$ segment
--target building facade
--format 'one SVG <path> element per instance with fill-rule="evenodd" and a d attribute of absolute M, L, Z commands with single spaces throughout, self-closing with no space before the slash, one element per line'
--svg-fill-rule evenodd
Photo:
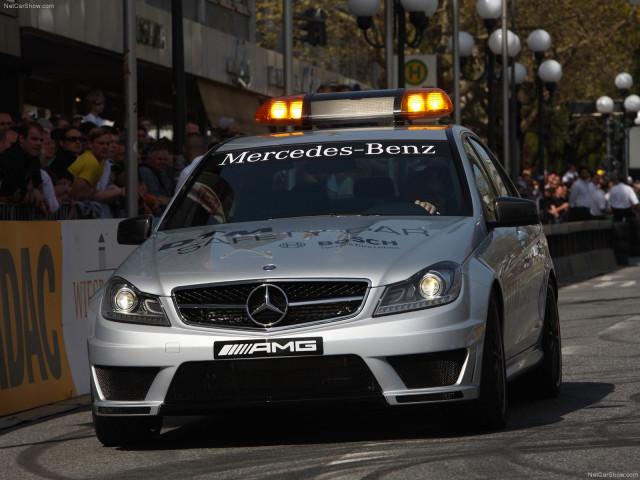
<path fill-rule="evenodd" d="M 0 8 L 0 109 L 18 117 L 26 110 L 36 111 L 39 117 L 61 114 L 71 116 L 85 114 L 84 96 L 91 90 L 101 90 L 106 96 L 105 120 L 124 122 L 123 1 L 105 0 L 1 0 Z M 196 122 L 204 129 L 217 125 L 221 117 L 233 117 L 238 130 L 248 133 L 262 133 L 264 128 L 252 120 L 255 110 L 265 98 L 283 93 L 283 57 L 280 53 L 262 48 L 255 44 L 255 0 L 182 0 L 187 120 Z M 136 37 L 138 114 L 150 117 L 156 135 L 171 134 L 173 106 L 171 0 L 136 0 L 135 4 L 136 20 Z M 330 72 L 293 59 L 294 91 L 302 93 L 314 91 L 323 83 L 355 83 L 336 72 Z"/>

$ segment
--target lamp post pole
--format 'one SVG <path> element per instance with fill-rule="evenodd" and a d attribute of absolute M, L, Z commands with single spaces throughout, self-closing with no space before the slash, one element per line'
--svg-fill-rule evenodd
<path fill-rule="evenodd" d="M 544 177 L 544 91 L 543 93 L 544 87 L 543 82 L 539 75 L 536 73 L 536 85 L 538 109 L 538 141 L 537 158 L 539 177 L 539 181 L 543 181 Z M 538 74 L 544 53 L 545 52 L 535 52 L 537 63 L 537 72 Z"/>
<path fill-rule="evenodd" d="M 391 88 L 394 83 L 393 72 L 393 49 L 395 13 L 394 4 L 395 0 L 385 0 L 385 39 L 384 43 L 385 47 L 385 62 L 386 68 L 387 88 Z"/>
<path fill-rule="evenodd" d="M 628 114 L 629 113 L 637 114 L 640 109 L 640 96 L 633 94 L 625 98 L 623 106 L 624 106 L 624 133 L 625 151 L 623 167 L 623 174 L 625 178 L 629 175 L 630 155 L 630 142 Z"/>
<path fill-rule="evenodd" d="M 551 37 L 544 29 L 536 29 L 530 33 L 527 41 L 529 49 L 534 52 L 537 65 L 536 72 L 536 79 L 535 83 L 536 87 L 538 107 L 538 137 L 537 166 L 540 178 L 544 179 L 544 87 L 544 83 L 540 73 L 540 68 L 546 52 L 551 47 Z"/>
<path fill-rule="evenodd" d="M 551 103 L 555 89 L 562 76 L 562 66 L 555 60 L 550 59 L 541 63 L 538 69 L 537 76 L 540 77 L 541 85 L 549 91 L 549 98 L 547 103 Z M 543 130 L 544 124 L 542 116 L 539 121 L 542 126 L 540 130 L 541 138 L 539 147 L 542 153 L 540 157 L 541 163 L 540 167 L 542 175 L 541 179 L 544 178 L 544 141 Z M 544 97 L 539 97 L 540 104 L 544 109 Z"/>
<path fill-rule="evenodd" d="M 423 33 L 428 24 L 428 17 L 434 13 L 438 6 L 438 0 L 385 0 L 385 36 L 383 44 L 378 44 L 369 38 L 368 31 L 373 23 L 373 17 L 379 9 L 381 0 L 347 0 L 347 6 L 351 13 L 357 17 L 357 25 L 364 32 L 364 37 L 368 44 L 376 48 L 384 48 L 386 53 L 385 64 L 386 68 L 387 88 L 391 88 L 394 84 L 393 43 L 394 32 L 398 31 L 397 70 L 396 82 L 399 88 L 404 88 L 405 82 L 404 62 L 405 58 L 404 48 L 405 44 L 414 48 L 418 46 L 422 38 Z M 406 20 L 406 13 L 408 13 L 415 32 L 414 38 L 410 41 L 407 37 Z"/>
<path fill-rule="evenodd" d="M 503 115 L 503 165 L 507 174 L 511 177 L 511 169 L 509 153 L 509 104 L 508 100 L 509 90 L 509 76 L 507 73 L 509 66 L 508 41 L 508 30 L 507 1 L 502 1 L 502 44 L 501 53 L 503 61 L 502 71 Z"/>
<path fill-rule="evenodd" d="M 626 166 L 628 162 L 628 149 L 627 140 L 628 136 L 627 123 L 627 111 L 625 103 L 626 103 L 625 97 L 626 97 L 633 83 L 633 78 L 628 72 L 622 72 L 617 75 L 614 82 L 617 88 L 621 94 L 624 102 L 623 107 L 622 125 L 623 129 L 623 139 L 621 153 L 620 163 L 622 175 L 627 176 L 626 170 Z"/>
<path fill-rule="evenodd" d="M 405 88 L 405 74 L 404 70 L 405 60 L 404 43 L 406 38 L 406 34 L 405 11 L 401 3 L 397 0 L 395 1 L 395 10 L 398 32 L 398 42 L 397 65 L 397 76 L 398 74 L 397 82 L 398 88 Z"/>
<path fill-rule="evenodd" d="M 488 120 L 487 127 L 487 135 L 488 145 L 491 151 L 495 151 L 495 130 L 494 126 L 495 122 L 495 90 L 494 86 L 495 76 L 495 53 L 488 47 L 486 47 L 486 61 L 485 70 L 487 73 L 487 116 Z M 491 33 L 497 22 L 497 20 L 502 14 L 502 0 L 477 0 L 476 7 L 477 12 L 484 22 L 485 27 L 488 33 Z"/>
<path fill-rule="evenodd" d="M 458 0 L 452 0 L 452 13 L 453 33 L 451 41 L 451 45 L 453 54 L 454 102 L 454 106 L 455 124 L 461 124 L 461 111 L 460 88 L 460 47 L 459 43 L 460 38 L 459 25 L 459 9 Z"/>
<path fill-rule="evenodd" d="M 613 172 L 613 168 L 611 152 L 611 122 L 610 115 L 614 109 L 614 102 L 609 96 L 602 96 L 596 100 L 596 109 L 605 119 L 605 134 L 606 156 L 607 176 L 611 176 Z"/>
<path fill-rule="evenodd" d="M 293 17 L 292 0 L 283 0 L 283 35 L 284 39 L 283 46 L 283 55 L 284 95 L 291 95 L 293 91 Z"/>

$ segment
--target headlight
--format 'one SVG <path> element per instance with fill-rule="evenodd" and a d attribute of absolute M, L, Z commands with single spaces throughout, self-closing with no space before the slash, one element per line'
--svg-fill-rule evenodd
<path fill-rule="evenodd" d="M 461 290 L 462 278 L 460 266 L 452 262 L 442 262 L 417 273 L 405 281 L 390 285 L 386 288 L 380 300 L 374 316 L 379 316 L 427 308 L 452 302 L 457 298 Z"/>
<path fill-rule="evenodd" d="M 122 279 L 117 277 L 110 280 L 105 288 L 101 309 L 102 316 L 107 319 L 121 322 L 147 324 L 162 326 L 171 326 L 163 310 L 158 297 L 139 292 L 135 287 Z"/>

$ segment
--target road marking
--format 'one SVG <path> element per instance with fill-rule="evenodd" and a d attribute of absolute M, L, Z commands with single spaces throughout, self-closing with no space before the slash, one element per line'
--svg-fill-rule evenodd
<path fill-rule="evenodd" d="M 610 326 L 606 329 L 599 333 L 602 335 L 609 333 L 632 328 L 636 328 L 636 322 L 640 321 L 640 317 L 632 317 L 622 321 L 614 324 Z"/>
<path fill-rule="evenodd" d="M 377 459 L 394 456 L 391 452 L 379 450 L 374 450 L 370 451 L 358 452 L 347 454 L 340 458 L 329 463 L 329 465 L 338 465 L 347 463 L 360 462 L 364 461 Z"/>

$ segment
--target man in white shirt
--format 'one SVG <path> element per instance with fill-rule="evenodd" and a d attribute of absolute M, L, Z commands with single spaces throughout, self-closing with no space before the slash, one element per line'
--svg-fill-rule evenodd
<path fill-rule="evenodd" d="M 579 177 L 571 186 L 571 189 L 569 197 L 569 221 L 580 221 L 590 219 L 591 194 L 595 191 L 596 187 L 590 180 L 590 173 L 586 166 L 581 166 L 578 171 Z"/>
<path fill-rule="evenodd" d="M 606 184 L 603 178 L 599 175 L 593 175 L 592 182 L 596 187 L 591 195 L 590 200 L 590 215 L 592 219 L 605 219 L 607 215 L 611 213 L 608 200 L 602 186 Z"/>
<path fill-rule="evenodd" d="M 105 97 L 102 92 L 96 91 L 92 91 L 87 94 L 86 98 L 86 102 L 88 113 L 83 119 L 82 122 L 93 122 L 96 126 L 101 127 L 103 126 L 103 120 L 101 117 L 102 112 L 104 111 L 105 105 Z"/>
<path fill-rule="evenodd" d="M 636 215 L 633 210 L 640 212 L 640 202 L 632 187 L 626 184 L 624 177 L 620 175 L 614 179 L 614 184 L 611 188 L 609 194 L 609 201 L 613 214 L 613 221 L 620 221 L 626 218 L 634 218 Z"/>

